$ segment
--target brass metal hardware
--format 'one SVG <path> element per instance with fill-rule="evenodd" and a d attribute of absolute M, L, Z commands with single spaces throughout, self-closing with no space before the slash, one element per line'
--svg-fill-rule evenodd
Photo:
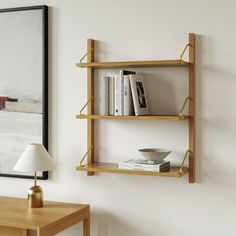
<path fill-rule="evenodd" d="M 34 185 L 36 186 L 32 186 L 28 191 L 28 207 L 31 208 L 39 208 L 43 207 L 43 192 L 42 187 Z"/>
<path fill-rule="evenodd" d="M 187 157 L 189 153 L 190 153 L 192 152 L 188 149 L 186 152 L 182 162 L 180 166 L 180 168 L 178 172 L 176 173 L 181 174 L 182 172 L 183 166 Z"/>
<path fill-rule="evenodd" d="M 80 163 L 79 167 L 85 167 L 85 165 L 83 163 L 84 159 L 88 156 L 89 152 L 92 150 L 93 146 L 90 146 L 89 148 L 81 160 Z"/>
<path fill-rule="evenodd" d="M 82 113 L 83 111 L 87 106 L 94 98 L 95 97 L 90 97 L 86 103 L 85 104 L 80 111 L 80 115 L 84 115 Z"/>
<path fill-rule="evenodd" d="M 43 207 L 43 191 L 41 187 L 37 185 L 37 174 L 38 173 L 34 172 L 34 186 L 31 187 L 28 191 L 28 207 L 31 208 L 39 208 Z"/>
<path fill-rule="evenodd" d="M 188 100 L 192 100 L 191 99 L 190 97 L 187 97 L 184 102 L 182 106 L 180 111 L 179 116 L 182 117 L 182 113 Z"/>
<path fill-rule="evenodd" d="M 93 48 L 92 48 L 80 59 L 80 63 L 82 63 L 84 59 L 85 58 L 95 49 Z"/>
<path fill-rule="evenodd" d="M 187 44 L 184 49 L 180 56 L 180 60 L 182 60 L 184 54 L 187 48 L 191 46 L 190 44 Z"/>

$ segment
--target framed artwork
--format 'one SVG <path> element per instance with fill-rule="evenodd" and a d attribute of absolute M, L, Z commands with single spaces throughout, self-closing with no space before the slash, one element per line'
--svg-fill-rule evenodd
<path fill-rule="evenodd" d="M 133 100 L 134 106 L 135 115 L 137 116 L 140 115 L 148 115 L 149 113 L 148 101 L 147 100 L 146 91 L 144 81 L 144 79 L 142 75 L 129 75 L 130 77 L 131 92 Z"/>
<path fill-rule="evenodd" d="M 13 167 L 24 150 L 29 143 L 38 143 L 42 144 L 48 149 L 48 58 L 48 10 L 47 6 L 32 6 L 16 8 L 0 9 L 0 27 L 1 31 L 0 44 L 0 62 L 1 66 L 0 75 L 0 165 L 0 176 L 26 178 L 33 178 L 33 173 L 25 173 L 13 171 Z M 48 172 L 39 172 L 37 178 L 44 179 L 48 179 Z"/>

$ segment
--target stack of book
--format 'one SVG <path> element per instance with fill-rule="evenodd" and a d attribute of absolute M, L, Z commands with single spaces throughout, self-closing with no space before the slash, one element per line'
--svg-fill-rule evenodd
<path fill-rule="evenodd" d="M 144 115 L 149 113 L 148 106 L 144 84 L 144 81 L 142 75 L 137 75 L 135 71 L 120 70 L 119 75 L 111 76 L 104 76 L 101 78 L 100 89 L 100 95 L 101 99 L 100 108 L 100 115 L 130 116 L 134 115 Z"/>
<path fill-rule="evenodd" d="M 160 163 L 155 163 L 154 161 L 142 160 L 132 159 L 127 161 L 121 162 L 119 164 L 119 169 L 142 171 L 160 172 L 165 172 L 170 170 L 170 161 L 163 161 Z"/>

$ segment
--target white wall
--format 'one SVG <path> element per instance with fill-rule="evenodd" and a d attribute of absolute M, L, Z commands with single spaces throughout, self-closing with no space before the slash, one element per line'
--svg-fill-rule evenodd
<path fill-rule="evenodd" d="M 57 163 L 57 169 L 52 174 L 52 180 L 41 181 L 46 199 L 91 204 L 92 223 L 91 228 L 92 236 L 173 236 L 177 235 L 188 236 L 206 235 L 211 236 L 235 236 L 236 194 L 235 149 L 236 114 L 234 103 L 236 96 L 235 90 L 236 84 L 236 46 L 235 13 L 236 3 L 232 1 L 215 1 L 211 0 L 199 1 L 188 0 L 172 1 L 149 0 L 145 1 L 125 0 L 118 1 L 112 0 L 69 0 L 48 1 L 38 0 L 1 0 L 0 8 L 40 4 L 46 4 L 50 7 L 50 150 Z M 93 38 L 101 41 L 101 59 L 114 60 L 172 58 L 178 56 L 187 41 L 187 32 L 195 32 L 197 36 L 197 155 L 197 183 L 188 185 L 187 176 L 179 179 L 167 178 L 102 174 L 87 178 L 85 173 L 76 172 L 75 167 L 86 150 L 86 122 L 76 120 L 75 116 L 86 100 L 86 72 L 74 67 L 86 50 L 86 38 Z M 187 143 L 187 122 L 104 122 L 96 129 L 103 129 L 103 134 L 99 142 L 100 153 L 105 152 L 105 157 L 115 161 L 122 154 L 133 155 L 139 146 L 157 146 L 172 147 L 178 157 L 184 153 Z M 187 75 L 182 69 L 161 69 L 156 71 L 159 84 L 164 86 L 163 90 L 157 87 L 157 94 L 151 95 L 156 99 L 160 91 L 166 91 L 158 100 L 159 111 L 166 111 L 162 104 L 169 92 L 174 99 L 175 107 L 170 101 L 166 101 L 173 110 L 180 106 L 186 91 L 186 79 L 176 74 Z M 19 179 L 0 178 L 0 195 L 24 197 L 32 181 Z M 81 226 L 75 226 L 60 235 L 76 236 L 81 230 Z M 110 153 L 116 154 L 112 159 Z M 174 93 L 176 87 L 180 91 Z M 180 84 L 176 83 L 175 76 Z"/>

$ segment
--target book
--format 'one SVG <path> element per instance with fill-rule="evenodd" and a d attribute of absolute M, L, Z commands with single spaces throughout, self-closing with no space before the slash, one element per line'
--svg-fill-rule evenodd
<path fill-rule="evenodd" d="M 108 79 L 109 77 L 108 76 L 104 76 L 101 78 L 100 91 L 100 96 L 101 100 L 100 107 L 100 115 L 108 115 Z"/>
<path fill-rule="evenodd" d="M 124 75 L 124 116 L 129 116 L 134 115 L 134 110 L 132 97 L 131 92 L 129 77 L 129 75 Z"/>
<path fill-rule="evenodd" d="M 114 85 L 115 93 L 115 112 L 114 112 L 116 116 L 122 116 L 123 114 L 123 77 L 117 76 L 115 76 L 115 87 Z"/>
<path fill-rule="evenodd" d="M 131 100 L 132 102 L 131 92 L 129 92 L 130 88 L 130 83 L 131 82 L 127 81 L 127 77 L 126 79 L 124 78 L 131 74 L 136 74 L 136 72 L 132 71 L 124 70 L 120 70 L 120 77 L 123 78 L 123 89 L 122 93 L 123 99 L 122 98 L 123 108 L 122 106 L 123 115 L 129 116 L 127 115 L 132 115 L 132 105 Z"/>
<path fill-rule="evenodd" d="M 158 160 L 154 160 L 144 159 L 136 159 L 136 161 L 135 159 L 136 163 L 142 164 L 146 164 L 151 165 L 160 164 Z M 164 162 L 168 164 L 170 163 Z M 162 163 L 163 165 L 165 164 L 163 163 Z"/>
<path fill-rule="evenodd" d="M 136 116 L 143 115 L 147 115 L 149 114 L 149 110 L 145 87 L 144 80 L 143 76 L 139 74 L 140 75 L 131 75 L 133 74 L 129 75 L 130 81 L 131 91 L 134 107 L 135 114 Z"/>
<path fill-rule="evenodd" d="M 137 73 L 133 71 L 121 70 L 119 72 L 119 76 L 116 76 L 115 79 L 115 115 L 120 115 L 120 116 L 124 115 L 124 76 L 127 75 L 133 74 Z"/>
<path fill-rule="evenodd" d="M 139 160 L 131 159 L 130 160 L 122 162 L 119 163 L 118 166 L 119 169 L 134 170 L 146 171 L 161 172 L 168 171 L 170 168 L 170 162 L 168 161 L 163 161 L 162 163 L 156 164 L 149 164 L 143 163 Z"/>
<path fill-rule="evenodd" d="M 114 115 L 115 113 L 115 77 L 113 76 L 109 76 L 108 81 L 108 106 L 109 106 L 108 110 L 108 114 L 110 115 Z"/>

